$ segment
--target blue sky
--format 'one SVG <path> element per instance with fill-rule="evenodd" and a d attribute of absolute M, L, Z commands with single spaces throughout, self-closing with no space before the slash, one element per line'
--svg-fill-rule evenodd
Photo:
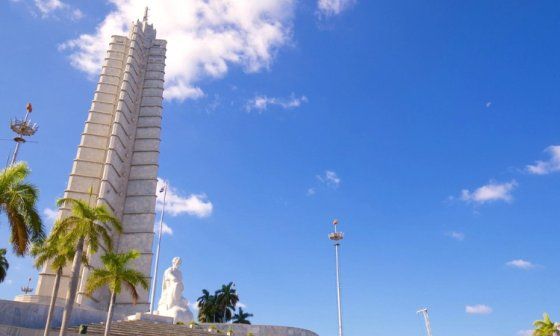
<path fill-rule="evenodd" d="M 255 323 L 301 326 L 325 336 L 336 335 L 336 306 L 333 245 L 327 239 L 333 217 L 339 218 L 346 236 L 342 248 L 344 322 L 347 335 L 424 334 L 422 319 L 414 313 L 422 306 L 430 307 L 434 334 L 462 336 L 521 336 L 545 310 L 558 320 L 557 222 L 560 218 L 560 195 L 551 187 L 560 183 L 560 160 L 559 117 L 560 22 L 558 1 L 304 1 L 278 0 L 234 2 L 212 1 L 217 19 L 204 21 L 170 1 L 152 2 L 152 18 L 161 37 L 169 40 L 167 79 L 168 94 L 164 109 L 160 176 L 170 181 L 176 195 L 176 214 L 165 221 L 174 233 L 163 236 L 162 265 L 167 265 L 173 256 L 183 257 L 187 299 L 194 301 L 204 287 L 211 290 L 233 280 Z M 34 169 L 31 179 L 41 189 L 40 209 L 46 216 L 64 190 L 95 85 L 99 52 L 106 48 L 104 28 L 124 29 L 122 23 L 141 16 L 145 1 L 116 0 L 109 2 L 2 0 L 0 4 L 1 42 L 0 110 L 4 119 L 22 115 L 27 101 L 34 103 L 33 119 L 41 124 L 35 141 L 24 146 L 21 156 Z M 0 285 L 0 298 L 13 298 L 29 276 L 37 277 L 29 259 L 11 256 L 8 280 Z M 229 38 L 191 35 L 195 29 L 229 32 Z M 0 219 L 0 247 L 8 244 L 6 220 Z M 8 158 L 13 143 L 0 143 L 0 158 Z M 11 138 L 7 127 L 0 130 L 0 138 Z M 200 7 L 201 1 L 191 0 L 184 3 Z M 105 20 L 110 12 L 118 23 Z"/>

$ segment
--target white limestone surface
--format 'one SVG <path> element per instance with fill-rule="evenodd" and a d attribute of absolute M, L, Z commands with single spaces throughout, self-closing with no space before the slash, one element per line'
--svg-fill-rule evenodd
<path fill-rule="evenodd" d="M 43 304 L 2 300 L 0 300 L 0 325 L 36 329 L 44 328 L 49 306 Z M 103 322 L 106 318 L 106 312 L 91 310 L 87 310 L 75 307 L 71 316 L 70 325 L 74 325 Z M 55 328 L 60 326 L 63 312 L 62 307 L 55 307 L 54 315 L 52 325 Z M 120 316 L 116 316 L 115 319 L 121 318 Z"/>
<path fill-rule="evenodd" d="M 230 324 L 203 324 L 201 325 L 208 328 L 214 325 L 220 330 L 222 334 L 225 334 L 230 328 L 234 330 L 234 335 L 246 335 L 250 332 L 256 336 L 317 336 L 319 335 L 309 330 L 294 327 L 263 325 Z"/>
<path fill-rule="evenodd" d="M 112 36 L 89 111 L 65 192 L 64 197 L 81 199 L 97 204 L 104 204 L 122 221 L 123 231 L 122 235 L 114 235 L 114 245 L 119 253 L 135 249 L 140 252 L 140 257 L 133 262 L 133 267 L 144 274 L 147 281 L 151 283 L 152 248 L 161 127 L 166 45 L 166 40 L 156 39 L 156 29 L 146 21 L 136 21 L 132 25 L 129 36 Z M 82 267 L 76 303 L 78 307 L 102 310 L 107 310 L 110 296 L 107 289 L 98 290 L 91 299 L 82 295 L 90 270 Z M 115 314 L 127 315 L 147 311 L 149 306 L 149 291 L 140 289 L 138 304 L 134 305 L 131 296 L 125 291 L 116 298 Z M 24 300 L 38 302 L 50 297 L 55 275 L 48 264 L 39 275 L 35 297 Z M 60 282 L 59 299 L 65 299 L 68 287 L 70 270 L 65 268 Z M 90 255 L 90 263 L 97 268 L 101 266 L 100 255 Z M 70 208 L 61 207 L 58 217 L 68 216 Z"/>

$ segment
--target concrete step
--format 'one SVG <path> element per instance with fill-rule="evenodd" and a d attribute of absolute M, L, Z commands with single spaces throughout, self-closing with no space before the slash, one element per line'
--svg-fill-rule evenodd
<path fill-rule="evenodd" d="M 186 325 L 177 325 L 153 322 L 149 321 L 116 321 L 111 324 L 110 336 L 115 336 L 194 336 L 198 336 L 217 335 L 214 333 L 210 333 L 200 328 L 203 328 L 199 326 L 192 329 Z M 105 327 L 104 323 L 98 323 L 96 324 L 89 324 L 87 334 L 90 335 L 103 335 Z M 76 333 L 78 332 L 78 327 L 69 328 L 69 332 Z M 220 335 L 226 335 L 223 331 Z"/>

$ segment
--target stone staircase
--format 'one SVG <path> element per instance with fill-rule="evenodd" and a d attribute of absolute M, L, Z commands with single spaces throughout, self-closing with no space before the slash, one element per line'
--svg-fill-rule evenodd
<path fill-rule="evenodd" d="M 116 321 L 111 324 L 111 328 L 110 335 L 113 336 L 198 336 L 217 335 L 214 333 L 210 333 L 201 329 L 202 327 L 198 326 L 192 329 L 187 325 L 177 325 L 138 320 L 140 321 Z M 87 335 L 103 335 L 105 327 L 104 323 L 88 324 Z M 77 334 L 78 332 L 78 327 L 72 327 L 67 331 Z M 225 333 L 220 334 L 225 335 Z"/>

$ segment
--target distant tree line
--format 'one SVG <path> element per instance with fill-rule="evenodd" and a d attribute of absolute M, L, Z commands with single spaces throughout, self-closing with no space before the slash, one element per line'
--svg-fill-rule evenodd
<path fill-rule="evenodd" d="M 230 322 L 242 324 L 252 324 L 248 319 L 254 315 L 243 311 L 242 307 L 237 307 L 239 302 L 239 297 L 232 281 L 230 283 L 221 287 L 212 294 L 206 289 L 202 290 L 203 295 L 197 299 L 198 315 L 199 322 L 206 323 L 226 323 Z"/>

